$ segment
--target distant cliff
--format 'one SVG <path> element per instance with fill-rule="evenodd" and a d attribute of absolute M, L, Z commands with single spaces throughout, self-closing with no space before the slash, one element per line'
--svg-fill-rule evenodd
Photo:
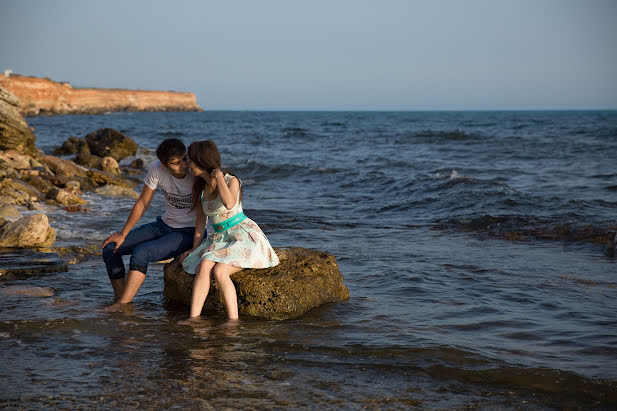
<path fill-rule="evenodd" d="M 64 114 L 96 114 L 117 111 L 203 111 L 198 105 L 194 94 L 187 92 L 135 90 L 119 89 L 87 88 L 74 88 L 68 83 L 60 83 L 47 79 L 28 77 L 13 74 L 7 77 L 0 74 L 0 86 L 4 88 L 16 96 L 21 102 L 20 113 L 25 116 Z"/>

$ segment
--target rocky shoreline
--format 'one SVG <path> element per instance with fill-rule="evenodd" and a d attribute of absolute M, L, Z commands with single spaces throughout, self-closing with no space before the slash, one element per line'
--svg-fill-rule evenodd
<path fill-rule="evenodd" d="M 95 192 L 102 195 L 125 196 L 136 198 L 139 194 L 133 189 L 139 186 L 141 181 L 133 177 L 143 165 L 137 162 L 129 167 L 119 167 L 118 161 L 137 152 L 138 146 L 131 138 L 111 129 L 100 129 L 81 139 L 71 138 L 57 152 L 64 157 L 46 155 L 36 147 L 34 134 L 20 113 L 20 103 L 16 97 L 0 86 L 0 247 L 1 251 L 0 279 L 4 279 L 57 271 L 67 266 L 66 261 L 75 262 L 94 254 L 99 255 L 100 251 L 89 246 L 53 249 L 56 238 L 55 230 L 49 223 L 47 216 L 42 210 L 48 206 L 61 208 L 68 212 L 88 212 L 87 203 L 82 197 L 84 192 Z M 32 257 L 24 249 L 38 254 L 37 261 L 49 260 L 45 263 L 27 263 Z M 23 217 L 20 209 L 33 212 Z M 48 254 L 44 260 L 40 258 L 41 251 Z M 76 154 L 73 161 L 65 158 L 72 154 Z M 61 260 L 57 254 L 61 254 L 65 257 Z"/>
<path fill-rule="evenodd" d="M 137 188 L 141 187 L 144 164 L 137 159 L 126 167 L 119 167 L 119 161 L 136 154 L 139 147 L 133 139 L 113 129 L 103 128 L 92 132 L 82 138 L 70 137 L 51 155 L 46 155 L 35 146 L 36 138 L 19 112 L 19 99 L 0 86 L 0 280 L 21 279 L 34 275 L 66 271 L 69 265 L 91 258 L 100 258 L 101 250 L 99 244 L 87 244 L 64 247 L 54 247 L 56 234 L 45 213 L 39 211 L 51 206 L 78 213 L 88 212 L 88 203 L 83 198 L 83 192 L 93 192 L 101 195 L 138 198 Z M 349 299 L 349 293 L 334 257 L 327 253 L 298 248 L 276 249 L 281 261 L 281 265 L 265 270 L 245 270 L 232 278 L 238 288 L 242 314 L 277 320 L 295 318 L 320 305 Z M 174 260 L 165 266 L 165 296 L 170 301 L 186 305 L 190 297 L 193 276 L 186 274 Z M 221 305 L 215 293 L 207 307 L 220 311 Z M 24 208 L 29 211 L 25 217 L 20 213 Z M 28 294 L 27 286 L 21 293 Z"/>
<path fill-rule="evenodd" d="M 73 88 L 69 82 L 56 82 L 46 78 L 29 77 L 13 74 L 8 76 L 0 76 L 0 86 L 18 98 L 21 103 L 20 113 L 25 116 L 71 114 L 100 114 L 108 112 L 135 111 L 204 111 L 197 103 L 194 93 L 186 92 L 93 88 Z"/>

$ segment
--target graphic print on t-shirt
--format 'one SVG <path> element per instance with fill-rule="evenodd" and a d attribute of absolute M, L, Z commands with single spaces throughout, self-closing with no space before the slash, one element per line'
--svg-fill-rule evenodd
<path fill-rule="evenodd" d="M 169 205 L 170 205 L 174 208 L 179 209 L 185 209 L 192 208 L 193 204 L 193 197 L 192 193 L 187 195 L 182 195 L 170 193 L 164 190 L 163 190 L 165 198 Z"/>

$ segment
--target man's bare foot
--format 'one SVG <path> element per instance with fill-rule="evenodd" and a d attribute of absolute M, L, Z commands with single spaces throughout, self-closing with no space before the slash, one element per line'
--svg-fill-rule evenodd
<path fill-rule="evenodd" d="M 107 313 L 119 312 L 128 313 L 132 312 L 134 309 L 134 307 L 132 303 L 125 303 L 115 302 L 115 303 L 111 305 L 97 310 L 98 312 Z"/>

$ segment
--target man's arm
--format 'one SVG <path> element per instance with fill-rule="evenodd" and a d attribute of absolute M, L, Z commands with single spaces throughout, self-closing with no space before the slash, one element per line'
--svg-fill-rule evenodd
<path fill-rule="evenodd" d="M 140 219 L 144 213 L 149 207 L 155 191 L 144 184 L 140 197 L 136 201 L 130 213 L 124 226 L 120 232 L 114 233 L 107 237 L 102 244 L 102 248 L 111 242 L 115 242 L 116 244 L 114 251 L 116 251 L 124 241 L 127 235 Z"/>

